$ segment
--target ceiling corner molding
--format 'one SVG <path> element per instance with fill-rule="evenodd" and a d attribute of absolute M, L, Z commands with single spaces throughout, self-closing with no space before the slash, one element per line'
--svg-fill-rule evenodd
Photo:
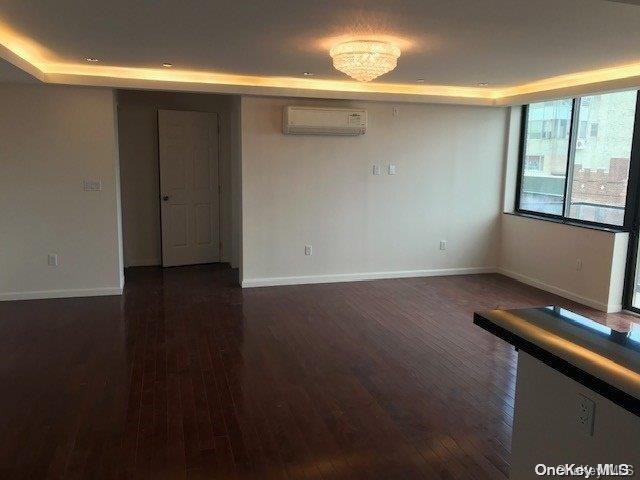
<path fill-rule="evenodd" d="M 225 94 L 378 101 L 413 103 L 432 103 L 503 107 L 508 106 L 640 87 L 640 62 L 588 71 L 578 72 L 546 78 L 524 84 L 501 88 L 420 84 L 364 83 L 342 80 L 312 79 L 293 77 L 255 76 L 224 74 L 213 72 L 152 69 L 145 68 L 58 63 L 30 59 L 25 50 L 10 44 L 0 44 L 0 57 L 43 83 L 52 84 L 110 88 L 156 90 Z"/>
<path fill-rule="evenodd" d="M 172 79 L 170 74 L 161 78 L 154 78 L 154 72 L 148 72 L 147 76 L 144 69 L 126 69 L 114 76 L 95 68 L 96 74 L 92 74 L 91 66 L 75 72 L 65 72 L 63 66 L 58 66 L 55 72 L 45 73 L 43 78 L 46 83 L 55 84 L 132 89 L 181 91 L 186 92 L 290 97 L 378 101 L 390 101 L 408 103 L 433 103 L 488 106 L 493 106 L 497 103 L 489 90 L 470 87 L 456 87 L 423 85 L 419 86 L 376 83 L 362 85 L 347 81 L 313 80 L 291 78 L 263 77 L 237 77 L 237 82 L 233 83 L 233 77 L 200 74 L 192 80 Z M 180 71 L 171 73 L 180 78 Z"/>
<path fill-rule="evenodd" d="M 4 45 L 0 44 L 0 57 L 21 70 L 32 76 L 41 82 L 45 82 L 45 73 L 37 67 L 25 59 L 15 53 Z"/>
<path fill-rule="evenodd" d="M 640 89 L 640 74 L 631 76 L 619 78 L 597 80 L 595 74 L 592 82 L 587 83 L 583 82 L 578 84 L 560 85 L 550 86 L 535 88 L 534 84 L 506 89 L 496 99 L 496 106 L 510 106 L 543 101 L 617 91 L 631 89 Z"/>

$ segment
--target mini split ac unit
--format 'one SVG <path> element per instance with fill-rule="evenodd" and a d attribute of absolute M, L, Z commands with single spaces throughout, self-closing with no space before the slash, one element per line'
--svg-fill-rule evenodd
<path fill-rule="evenodd" d="M 292 134 L 321 135 L 335 135 L 352 136 L 361 135 L 366 132 L 367 122 L 367 111 L 362 109 L 323 108 L 309 107 L 288 106 L 284 108 L 283 121 L 283 133 L 286 135 Z"/>

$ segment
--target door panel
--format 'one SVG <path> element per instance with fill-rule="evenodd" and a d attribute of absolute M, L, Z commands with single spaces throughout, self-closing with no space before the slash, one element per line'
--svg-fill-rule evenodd
<path fill-rule="evenodd" d="M 207 204 L 201 204 L 195 206 L 196 218 L 196 242 L 200 245 L 206 245 L 210 244 L 212 240 L 211 215 L 211 206 Z"/>
<path fill-rule="evenodd" d="M 186 247 L 187 245 L 188 216 L 187 209 L 187 205 L 183 204 L 170 204 L 166 206 L 169 219 L 169 233 L 168 237 L 170 240 L 167 246 L 170 247 Z"/>
<path fill-rule="evenodd" d="M 209 158 L 208 145 L 204 143 L 200 143 L 194 146 L 194 157 L 195 183 L 194 187 L 199 190 L 210 190 L 211 186 L 210 163 Z"/>
<path fill-rule="evenodd" d="M 218 153 L 218 121 L 217 114 L 194 112 L 160 110 L 158 114 L 162 232 L 162 248 L 163 266 L 172 266 L 216 262 L 220 261 L 220 249 Z"/>
<path fill-rule="evenodd" d="M 167 140 L 164 154 L 165 159 L 161 160 L 162 175 L 164 191 L 173 191 L 184 190 L 186 187 L 186 173 L 185 160 L 179 144 L 175 144 Z"/>

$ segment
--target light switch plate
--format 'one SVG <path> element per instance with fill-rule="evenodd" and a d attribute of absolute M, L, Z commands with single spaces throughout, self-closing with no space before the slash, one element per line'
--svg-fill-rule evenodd
<path fill-rule="evenodd" d="M 391 175 L 395 175 L 396 173 L 396 165 L 392 164 L 390 164 L 388 168 L 388 174 Z"/>
<path fill-rule="evenodd" d="M 84 180 L 83 183 L 83 187 L 84 191 L 101 191 L 102 189 L 102 184 L 100 180 Z"/>
<path fill-rule="evenodd" d="M 373 168 L 373 175 L 381 175 L 381 169 L 380 165 L 374 165 Z"/>
<path fill-rule="evenodd" d="M 57 254 L 48 254 L 47 259 L 48 266 L 58 266 L 59 264 L 59 259 Z"/>

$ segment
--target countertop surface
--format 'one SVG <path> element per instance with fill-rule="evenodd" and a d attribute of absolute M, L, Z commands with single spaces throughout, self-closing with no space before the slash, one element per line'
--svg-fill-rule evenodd
<path fill-rule="evenodd" d="M 560 307 L 548 306 L 537 308 L 483 311 L 474 313 L 474 323 L 563 373 L 634 413 L 640 416 L 640 324 L 630 320 L 616 319 L 607 325 Z"/>

